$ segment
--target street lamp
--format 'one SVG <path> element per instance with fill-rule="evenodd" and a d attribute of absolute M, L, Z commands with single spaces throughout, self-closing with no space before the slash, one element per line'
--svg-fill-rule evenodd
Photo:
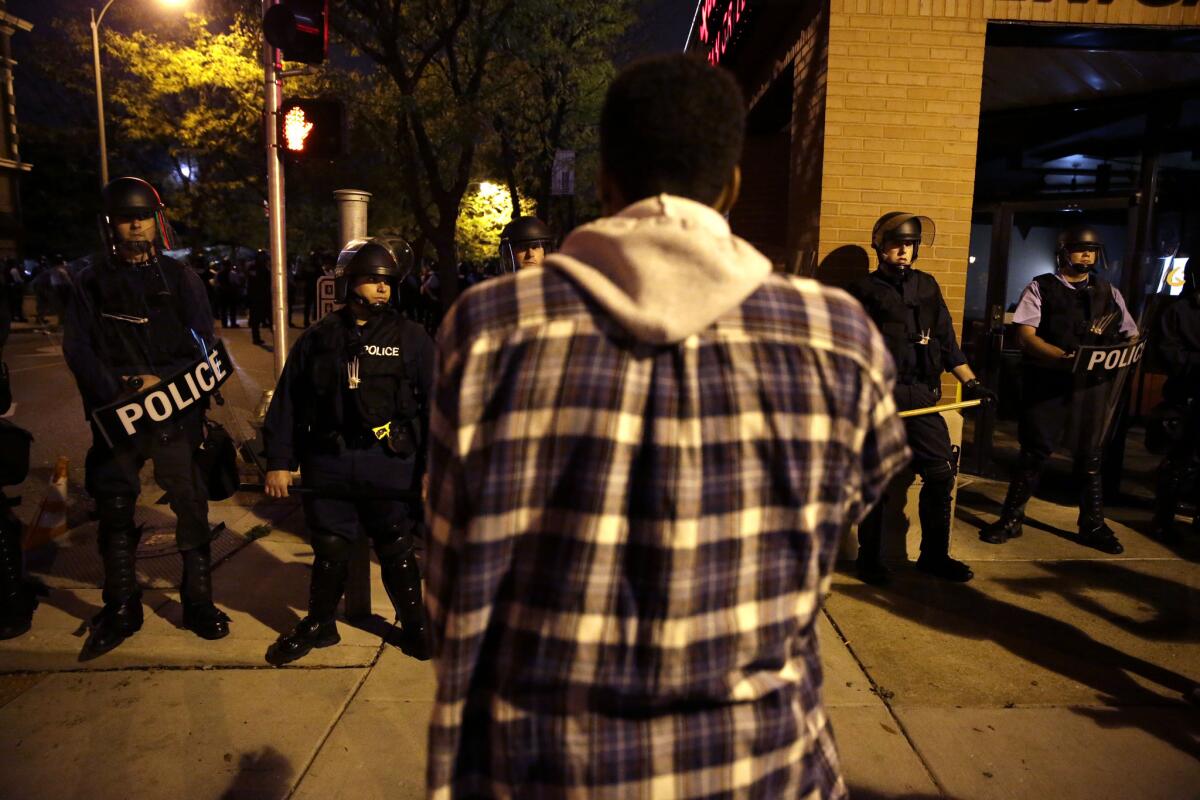
<path fill-rule="evenodd" d="M 107 0 L 98 15 L 94 8 L 90 9 L 91 20 L 90 24 L 94 59 L 95 90 L 96 98 L 99 139 L 101 179 L 102 187 L 108 183 L 108 171 L 101 74 L 99 36 L 99 29 L 104 16 L 115 0 Z M 189 0 L 158 0 L 163 5 L 172 8 L 184 6 Z"/>

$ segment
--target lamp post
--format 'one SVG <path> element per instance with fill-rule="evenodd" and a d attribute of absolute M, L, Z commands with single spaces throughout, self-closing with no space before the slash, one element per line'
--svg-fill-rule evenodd
<path fill-rule="evenodd" d="M 102 187 L 108 183 L 108 170 L 101 73 L 99 37 L 99 28 L 106 13 L 116 0 L 107 0 L 98 15 L 93 7 L 89 9 L 91 18 L 90 24 L 93 50 L 95 86 L 99 141 L 101 182 Z M 183 4 L 187 0 L 160 0 L 163 4 L 177 6 Z"/>

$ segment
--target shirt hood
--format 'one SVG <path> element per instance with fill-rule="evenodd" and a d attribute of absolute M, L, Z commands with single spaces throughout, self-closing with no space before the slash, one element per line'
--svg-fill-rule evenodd
<path fill-rule="evenodd" d="M 564 241 L 559 251 L 546 258 L 545 267 L 565 273 L 624 329 L 640 341 L 659 345 L 676 343 L 704 329 L 739 305 L 763 284 L 771 273 L 771 262 L 746 241 L 732 234 L 726 219 L 713 208 L 685 198 L 663 194 L 634 203 L 615 215 L 576 228 Z"/>

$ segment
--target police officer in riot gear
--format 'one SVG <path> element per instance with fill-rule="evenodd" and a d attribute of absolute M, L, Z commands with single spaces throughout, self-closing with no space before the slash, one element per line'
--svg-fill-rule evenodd
<path fill-rule="evenodd" d="M 872 246 L 878 258 L 878 268 L 850 287 L 880 331 L 898 369 L 894 397 L 900 411 L 934 406 L 939 400 L 942 372 L 951 371 L 963 384 L 966 398 L 994 399 L 994 394 L 976 379 L 956 341 L 950 316 L 938 284 L 932 276 L 913 267 L 921 245 L 934 242 L 934 225 L 929 218 L 895 210 L 879 218 L 872 230 Z M 913 468 L 923 479 L 918 506 L 921 529 L 921 554 L 917 562 L 918 570 L 938 578 L 963 582 L 974 577 L 968 565 L 949 557 L 952 497 L 957 465 L 946 423 L 939 413 L 932 413 L 904 419 L 908 441 L 913 454 Z M 875 585 L 887 583 L 889 575 L 880 558 L 883 501 L 859 525 L 858 577 Z"/>
<path fill-rule="evenodd" d="M 401 491 L 419 491 L 426 421 L 425 402 L 432 384 L 433 342 L 420 325 L 404 319 L 389 302 L 399 281 L 412 266 L 412 254 L 406 243 L 396 240 L 369 239 L 352 241 L 340 255 L 334 293 L 346 305 L 314 324 L 296 341 L 277 386 L 263 427 L 268 466 L 267 493 L 286 497 L 291 480 L 290 469 L 298 462 L 305 490 L 304 508 L 315 557 L 307 616 L 268 650 L 267 661 L 279 665 L 299 659 L 315 647 L 331 646 L 339 641 L 334 615 L 346 583 L 352 542 L 365 530 L 381 563 L 383 582 L 400 620 L 402 650 L 421 661 L 429 657 L 419 572 L 414 551 L 419 504 L 396 498 Z"/>
<path fill-rule="evenodd" d="M 40 585 L 27 580 L 24 573 L 21 537 L 23 525 L 11 509 L 20 499 L 6 497 L 4 487 L 19 484 L 27 478 L 32 435 L 5 419 L 0 419 L 0 640 L 14 638 L 28 631 L 37 605 Z M 0 417 L 9 411 L 13 400 L 8 369 L 2 357 L 11 327 L 10 310 L 0 297 Z"/>
<path fill-rule="evenodd" d="M 214 339 L 211 313 L 204 287 L 194 272 L 161 252 L 172 245 L 172 233 L 159 195 L 149 183 L 133 176 L 114 179 L 104 187 L 100 223 L 106 250 L 76 275 L 65 316 L 63 351 L 81 394 L 86 414 L 151 386 L 198 362 Z M 182 602 L 184 626 L 207 640 L 227 636 L 229 618 L 213 605 L 207 487 L 194 458 L 205 432 L 204 408 L 198 402 L 141 434 L 109 443 L 93 421 L 93 444 L 86 457 L 86 487 L 96 503 L 99 544 L 105 571 L 102 611 L 95 617 L 88 646 L 94 655 L 108 651 L 141 628 L 143 616 L 135 568 L 135 553 L 140 533 L 133 517 L 141 484 L 138 473 L 147 459 L 153 462 L 156 482 L 165 490 L 177 519 L 176 538 L 183 560 Z"/>
<path fill-rule="evenodd" d="M 1080 386 L 1071 370 L 1078 347 L 1112 345 L 1137 336 L 1137 328 L 1118 289 L 1094 270 L 1104 262 L 1104 248 L 1098 232 L 1084 225 L 1062 230 L 1056 244 L 1056 271 L 1035 277 L 1024 289 L 1012 319 L 1024 355 L 1022 402 L 1019 430 L 1020 454 L 998 521 L 982 528 L 980 538 L 986 543 L 999 544 L 1021 535 L 1026 503 L 1034 492 L 1043 468 L 1065 430 L 1074 428 L 1085 417 L 1096 418 L 1104 416 L 1103 403 L 1094 402 L 1096 384 Z M 1113 555 L 1124 549 L 1104 520 L 1101 468 L 1103 436 L 1103 432 L 1069 443 L 1081 482 L 1078 525 L 1080 542 Z"/>
<path fill-rule="evenodd" d="M 1200 257 L 1194 251 L 1184 270 L 1184 283 L 1181 294 L 1161 313 L 1155 333 L 1155 347 L 1169 377 L 1163 391 L 1164 401 L 1173 413 L 1168 435 L 1167 451 L 1158 471 L 1153 526 L 1153 536 L 1169 544 L 1178 543 L 1180 536 L 1175 517 L 1180 498 L 1187 475 L 1196 473 L 1200 447 Z M 1193 517 L 1191 529 L 1195 533 L 1200 533 L 1200 515 Z"/>
<path fill-rule="evenodd" d="M 509 222 L 502 231 L 499 248 L 500 260 L 499 268 L 501 273 L 514 272 L 520 269 L 538 267 L 542 266 L 546 253 L 553 250 L 554 236 L 544 222 L 533 216 L 523 216 Z"/>

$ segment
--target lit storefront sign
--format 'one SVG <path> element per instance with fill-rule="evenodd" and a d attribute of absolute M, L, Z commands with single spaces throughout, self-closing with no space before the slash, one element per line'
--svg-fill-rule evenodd
<path fill-rule="evenodd" d="M 739 25 L 743 24 L 747 15 L 748 0 L 702 0 L 698 32 L 700 41 L 706 50 L 708 61 L 715 65 L 720 63 L 733 39 L 735 33 L 739 31 Z"/>

